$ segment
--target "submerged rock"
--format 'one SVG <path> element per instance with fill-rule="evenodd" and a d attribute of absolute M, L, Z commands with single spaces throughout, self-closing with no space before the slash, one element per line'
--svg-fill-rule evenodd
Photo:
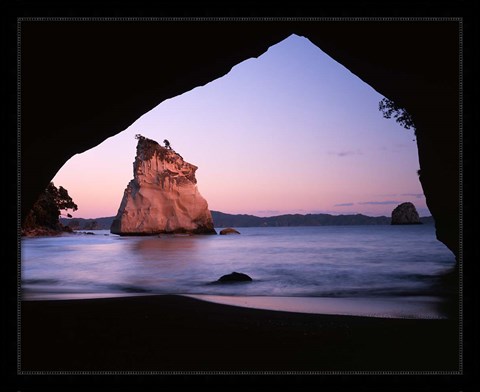
<path fill-rule="evenodd" d="M 111 225 L 111 233 L 122 235 L 149 235 L 170 233 L 216 234 L 211 214 L 208 208 L 207 202 L 199 193 L 195 176 L 197 167 L 183 160 L 181 156 L 170 148 L 162 147 L 156 142 L 139 135 L 134 165 L 134 177 L 127 186 L 117 214 Z"/>
<path fill-rule="evenodd" d="M 241 234 L 238 231 L 232 228 L 226 228 L 222 230 L 221 230 L 219 234 L 222 235 Z"/>
<path fill-rule="evenodd" d="M 252 278 L 244 273 L 232 272 L 231 274 L 225 275 L 219 278 L 217 282 L 225 283 L 242 282 L 252 281 Z"/>
<path fill-rule="evenodd" d="M 419 216 L 417 211 L 413 203 L 409 202 L 405 202 L 397 206 L 392 212 L 391 224 L 394 225 L 417 224 L 421 224 Z"/>

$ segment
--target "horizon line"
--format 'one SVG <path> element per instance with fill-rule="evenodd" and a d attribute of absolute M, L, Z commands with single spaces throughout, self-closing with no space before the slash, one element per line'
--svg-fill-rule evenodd
<path fill-rule="evenodd" d="M 374 216 L 372 215 L 368 215 L 356 212 L 357 213 L 347 213 L 335 214 L 319 212 L 313 213 L 282 213 L 275 215 L 264 216 L 260 216 L 248 213 L 232 213 L 215 210 L 208 210 L 211 212 L 217 212 L 229 215 L 235 215 L 252 216 L 258 218 L 271 218 L 289 215 L 298 215 L 302 216 L 311 215 L 321 215 L 340 216 L 357 215 L 361 215 L 374 218 L 380 218 L 382 217 L 387 218 L 391 218 L 391 216 L 383 215 Z M 94 218 L 74 217 L 76 216 L 70 218 L 60 215 L 60 218 L 71 220 L 76 219 L 94 219 L 111 218 L 117 216 L 116 215 L 93 217 Z M 419 218 L 428 218 L 434 216 L 430 214 L 431 215 L 426 215 L 420 216 L 419 214 Z"/>

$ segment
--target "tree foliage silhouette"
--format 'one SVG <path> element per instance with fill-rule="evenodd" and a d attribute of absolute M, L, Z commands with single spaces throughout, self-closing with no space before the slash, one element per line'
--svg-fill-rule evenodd
<path fill-rule="evenodd" d="M 390 100 L 387 98 L 383 98 L 379 103 L 379 109 L 382 113 L 384 118 L 389 119 L 393 117 L 398 124 L 402 126 L 406 129 L 410 129 L 412 128 L 415 132 L 416 128 L 412 116 L 408 113 L 406 109 L 397 105 L 394 101 Z"/>
<path fill-rule="evenodd" d="M 51 181 L 45 190 L 36 201 L 24 222 L 24 228 L 29 228 L 42 227 L 57 230 L 61 229 L 59 218 L 62 210 L 69 210 L 76 211 L 78 207 L 68 193 L 66 189 L 61 186 L 58 189 Z"/>

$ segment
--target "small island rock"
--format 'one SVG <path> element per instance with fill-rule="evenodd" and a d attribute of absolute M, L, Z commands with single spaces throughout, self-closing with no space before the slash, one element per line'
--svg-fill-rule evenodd
<path fill-rule="evenodd" d="M 420 220 L 419 215 L 413 203 L 409 202 L 405 202 L 397 206 L 392 212 L 391 225 L 396 225 L 421 224 Z"/>
<path fill-rule="evenodd" d="M 238 231 L 232 228 L 226 228 L 222 230 L 221 230 L 219 234 L 222 235 L 241 234 Z"/>
<path fill-rule="evenodd" d="M 229 274 L 223 276 L 218 279 L 218 282 L 224 283 L 239 282 L 243 282 L 252 281 L 252 278 L 244 273 L 232 272 L 233 273 Z"/>

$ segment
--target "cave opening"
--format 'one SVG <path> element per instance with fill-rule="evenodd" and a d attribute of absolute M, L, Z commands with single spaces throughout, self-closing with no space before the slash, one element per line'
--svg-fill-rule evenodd
<path fill-rule="evenodd" d="M 250 168 L 247 177 L 260 195 L 266 184 L 279 180 L 277 191 L 290 191 L 277 198 L 283 200 L 305 182 L 320 183 L 320 165 L 326 173 L 339 180 L 351 179 L 368 188 L 364 198 L 356 198 L 342 191 L 343 199 L 330 199 L 328 205 L 332 212 L 346 213 L 349 208 L 395 207 L 396 195 L 412 197 L 416 206 L 425 191 L 429 209 L 435 217 L 437 236 L 454 254 L 459 255 L 458 196 L 458 113 L 455 107 L 458 99 L 458 31 L 453 23 L 419 23 L 409 24 L 385 23 L 334 23 L 271 27 L 249 25 L 244 34 L 225 30 L 225 35 L 231 44 L 226 47 L 214 40 L 208 54 L 199 55 L 199 43 L 208 42 L 216 34 L 205 35 L 201 28 L 195 31 L 179 28 L 167 36 L 177 38 L 167 40 L 164 53 L 174 52 L 170 59 L 146 55 L 146 61 L 138 61 L 141 50 L 150 49 L 158 43 L 158 32 L 125 29 L 123 37 L 115 28 L 103 36 L 102 28 L 92 22 L 92 31 L 86 34 L 73 33 L 74 38 L 82 37 L 72 43 L 71 23 L 60 36 L 56 29 L 50 29 L 55 41 L 47 34 L 36 34 L 45 43 L 35 48 L 32 29 L 26 26 L 22 29 L 22 49 L 30 55 L 22 57 L 23 86 L 22 97 L 22 208 L 28 209 L 35 195 L 63 164 L 71 169 L 69 180 L 87 178 L 84 184 L 91 198 L 100 203 L 105 190 L 110 187 L 116 170 L 125 167 L 125 176 L 119 183 L 114 200 L 107 205 L 115 213 L 125 185 L 131 178 L 131 166 L 134 154 L 134 134 L 141 133 L 160 142 L 165 138 L 189 161 L 199 166 L 199 188 L 213 208 L 226 209 L 215 201 L 215 192 L 208 194 L 207 164 L 201 159 L 212 155 L 217 160 L 212 173 L 225 173 L 228 180 L 239 179 L 238 167 Z M 142 116 L 136 126 L 128 127 L 136 117 L 149 110 L 161 110 L 177 102 L 188 102 L 188 96 L 213 87 L 232 66 L 252 56 L 258 56 L 273 44 L 291 36 L 292 31 L 308 37 L 318 47 L 378 91 L 409 109 L 418 121 L 418 158 L 413 136 L 393 123 L 383 119 L 377 108 L 378 100 L 383 96 L 366 86 L 376 98 L 370 107 L 382 129 L 395 128 L 395 135 L 405 140 L 414 159 L 401 162 L 403 170 L 410 163 L 409 178 L 418 188 L 379 194 L 374 187 L 380 182 L 367 180 L 359 171 L 352 175 L 336 171 L 333 164 L 326 165 L 310 164 L 307 158 L 325 157 L 341 164 L 348 161 L 351 168 L 360 169 L 362 160 L 367 160 L 369 151 L 362 140 L 352 148 L 344 143 L 347 126 L 327 138 L 338 143 L 329 147 L 319 139 L 318 118 L 311 122 L 316 136 L 299 135 L 298 128 L 287 126 L 293 116 L 281 109 L 257 122 L 266 130 L 274 117 L 283 121 L 276 129 L 295 129 L 295 133 L 281 132 L 265 136 L 252 126 L 241 128 L 250 130 L 247 139 L 240 139 L 238 129 L 223 127 L 219 135 L 202 133 L 187 136 L 185 141 L 177 137 L 198 124 L 207 111 L 199 110 L 194 124 L 176 122 L 170 116 L 160 129 L 157 119 L 149 126 L 147 116 Z M 44 239 L 24 242 L 37 245 L 37 249 L 22 247 L 22 299 L 28 299 L 29 288 L 41 286 L 40 298 L 58 298 L 59 292 L 47 292 L 48 285 L 58 289 L 62 274 L 67 277 L 63 288 L 71 289 L 69 298 L 99 298 L 98 289 L 114 291 L 117 296 L 161 293 L 149 286 L 153 281 L 165 283 L 177 281 L 187 271 L 184 288 L 216 288 L 208 282 L 221 274 L 232 272 L 219 270 L 222 263 L 234 264 L 225 249 L 239 238 L 249 240 L 248 232 L 242 232 L 240 237 L 199 239 L 190 237 L 169 238 L 165 240 L 118 238 L 111 242 L 113 236 L 84 236 L 76 243 L 67 236 L 59 238 L 66 247 L 61 251 Z M 342 299 L 338 289 L 349 278 L 349 298 L 364 296 L 367 291 L 358 289 L 360 284 L 367 285 L 373 281 L 360 279 L 368 275 L 376 279 L 368 289 L 382 295 L 380 283 L 389 289 L 398 289 L 406 282 L 413 282 L 412 290 L 425 282 L 436 283 L 443 270 L 439 270 L 426 253 L 419 254 L 419 258 L 432 268 L 429 273 L 417 269 L 421 263 L 408 264 L 394 263 L 395 278 L 386 270 L 379 267 L 379 262 L 394 259 L 415 248 L 412 244 L 421 238 L 414 236 L 397 241 L 399 253 L 379 253 L 365 264 L 356 263 L 355 275 L 334 257 L 329 258 L 330 265 L 341 268 L 314 269 L 318 255 L 308 260 L 301 268 L 290 251 L 310 237 L 297 232 L 295 238 L 284 236 L 275 242 L 257 235 L 259 242 L 250 244 L 249 251 L 242 254 L 241 273 L 250 264 L 254 267 L 252 275 L 257 282 L 248 289 L 250 294 L 263 287 L 264 293 L 278 294 L 285 282 L 279 279 L 282 274 L 288 282 L 301 280 L 303 286 L 310 289 L 315 280 L 330 279 L 331 286 L 313 288 Z M 395 364 L 392 369 L 404 368 L 437 369 L 437 359 L 443 369 L 456 369 L 461 363 L 456 356 L 459 352 L 458 325 L 456 317 L 461 311 L 458 307 L 458 275 L 449 282 L 453 294 L 448 303 L 421 296 L 405 296 L 402 290 L 395 291 L 396 308 L 388 306 L 387 317 L 429 317 L 433 308 L 435 316 L 451 318 L 451 328 L 438 330 L 426 324 L 425 335 L 411 334 L 420 340 L 431 338 L 431 346 L 426 350 L 414 340 L 414 350 L 404 349 L 404 356 L 395 355 Z M 29 356 L 34 351 L 39 354 L 35 366 L 41 363 L 41 368 L 52 366 L 44 359 L 59 358 L 69 367 L 69 355 L 57 355 L 58 347 L 37 350 L 37 346 L 52 341 L 47 339 L 33 339 L 37 345 L 28 345 L 28 336 L 43 336 L 27 333 L 39 325 L 28 321 L 28 300 L 23 308 L 22 367 L 30 369 Z M 95 154 L 101 158 L 110 156 L 101 149 L 108 144 L 116 145 L 113 137 L 100 146 L 85 153 L 87 166 L 73 166 L 79 154 L 65 164 L 68 158 L 85 151 L 117 133 L 117 138 L 125 138 L 129 147 L 124 154 L 121 148 L 114 148 L 110 155 L 125 158 L 125 165 L 112 159 L 94 160 Z M 385 364 L 393 350 L 387 345 L 376 351 L 364 345 L 368 355 L 358 357 L 352 368 L 389 368 Z M 375 178 L 397 179 L 395 171 L 387 175 L 387 161 L 400 162 L 391 144 L 389 150 L 378 149 L 374 166 L 370 166 Z M 348 238 L 344 260 L 361 260 L 361 256 L 368 247 L 378 245 L 380 240 L 363 235 L 364 249 Z M 209 263 L 208 276 L 205 270 L 195 269 L 199 265 L 188 251 L 210 248 L 205 259 Z M 168 257 L 181 255 L 181 262 L 158 263 L 158 242 L 163 244 Z M 79 204 L 78 216 L 82 215 L 82 203 L 68 183 L 55 176 L 56 185 L 64 185 Z M 241 113 L 224 112 L 228 123 L 238 124 L 238 120 L 249 118 Z M 254 104 L 253 110 L 268 114 L 262 102 L 244 96 L 242 101 Z M 400 42 L 411 51 L 409 57 L 387 46 L 392 42 Z M 279 153 L 280 161 L 266 160 L 264 152 L 279 144 L 275 151 Z M 301 123 L 306 105 L 298 105 L 298 98 L 292 105 L 297 111 L 296 124 Z M 236 153 L 220 148 L 224 139 L 235 140 Z M 345 110 L 335 118 L 339 124 L 353 116 L 354 110 Z M 224 196 L 239 190 L 233 180 L 223 191 Z M 108 263 L 104 257 L 98 257 L 97 250 L 114 256 L 116 263 Z M 331 249 L 339 248 L 335 231 L 328 242 Z M 278 212 L 278 206 L 261 207 L 265 215 Z M 248 85 L 248 79 L 242 84 L 262 96 L 258 84 Z M 72 69 L 81 69 L 74 81 L 66 84 Z M 98 347 L 86 345 L 87 358 L 92 358 Z M 98 357 L 125 358 L 114 350 Z M 316 86 L 306 78 L 307 89 L 300 95 L 313 99 L 304 92 Z M 370 356 L 375 358 L 374 365 L 359 363 Z M 121 88 L 115 84 L 127 74 L 131 71 L 131 78 L 125 78 Z M 288 100 L 289 94 L 275 92 L 276 98 Z M 43 263 L 28 263 L 37 256 L 40 251 Z M 83 251 L 82 256 L 72 260 L 73 250 Z M 276 75 L 271 67 L 267 67 L 267 76 L 273 79 Z M 98 94 L 92 94 L 101 79 L 105 89 L 98 89 Z M 367 301 L 368 316 L 373 311 L 371 297 Z M 438 355 L 439 340 L 448 346 Z M 59 112 L 53 127 L 51 122 L 53 110 Z M 453 256 L 449 252 L 446 266 L 454 264 Z M 327 207 L 316 210 L 309 206 L 308 211 L 328 212 Z M 418 162 L 421 167 L 420 188 L 417 175 Z M 346 109 L 345 99 L 349 96 L 343 95 L 344 101 L 337 108 Z M 184 151 L 190 143 L 194 145 L 192 153 Z M 60 55 L 51 55 L 57 51 L 56 43 L 61 45 Z M 413 362 L 403 363 L 401 358 L 414 358 Z M 295 180 L 303 175 L 308 179 L 300 183 Z M 361 100 L 356 106 L 368 105 L 367 100 Z M 334 96 L 329 96 L 325 103 L 332 104 Z M 124 370 L 120 361 L 111 364 Z M 294 293 L 298 296 L 310 294 L 304 291 Z M 76 366 L 83 357 L 75 355 Z M 118 339 L 112 339 L 112 344 L 118 348 Z M 392 339 L 401 348 L 395 333 Z M 262 173 L 259 169 L 265 166 L 270 170 Z M 268 262 L 263 269 L 259 259 Z M 179 127 L 177 132 L 170 134 L 175 125 Z M 181 248 L 173 241 L 184 241 Z M 106 277 L 115 277 L 116 281 L 106 281 Z M 94 177 L 103 171 L 108 176 Z M 165 264 L 173 270 L 166 274 Z M 300 212 L 289 206 L 288 212 Z M 92 211 L 92 217 L 104 214 Z M 279 265 L 279 257 L 288 261 Z M 242 98 L 237 85 L 237 98 Z M 377 341 L 378 334 L 374 334 L 372 341 Z M 378 159 L 384 151 L 385 160 Z M 302 199 L 302 204 L 307 206 L 307 199 Z M 57 330 L 46 327 L 48 333 Z M 71 335 L 71 330 L 66 328 L 66 334 Z M 166 350 L 155 350 L 163 355 Z M 374 126 L 362 131 L 370 132 Z M 244 208 L 238 212 L 251 212 Z M 160 361 L 152 365 L 157 369 Z M 355 114 L 362 117 L 365 111 Z M 203 129 L 208 130 L 208 120 Z M 150 297 L 155 308 L 155 298 Z M 130 317 L 135 321 L 143 318 Z M 448 310 L 438 308 L 451 306 Z M 191 89 L 206 84 L 203 88 Z M 424 304 L 427 308 L 415 307 Z M 259 196 L 254 202 L 262 201 Z M 78 41 L 82 50 L 78 51 Z M 250 201 L 244 197 L 240 201 Z"/>
<path fill-rule="evenodd" d="M 137 118 L 163 101 L 225 75 L 231 67 L 248 58 L 261 55 L 269 47 L 294 33 L 306 37 L 318 47 L 382 94 L 408 110 L 415 118 L 420 167 L 420 179 L 429 209 L 435 219 L 437 237 L 461 260 L 461 158 L 459 154 L 460 143 L 461 45 L 461 19 L 448 18 L 437 21 L 427 20 L 392 20 L 380 22 L 374 18 L 359 23 L 343 19 L 334 22 L 318 20 L 265 23 L 260 21 L 244 23 L 219 22 L 193 23 L 165 22 L 161 20 L 104 22 L 99 20 L 84 21 L 68 20 L 64 22 L 20 18 L 18 23 L 19 53 L 21 95 L 18 102 L 21 108 L 21 205 L 22 222 L 40 193 L 63 164 L 72 156 L 87 150 L 131 125 Z M 162 41 L 162 51 L 152 50 L 159 37 L 176 37 Z"/>
<path fill-rule="evenodd" d="M 392 210 L 402 202 L 412 202 L 428 226 L 433 224 L 417 174 L 419 163 L 414 129 L 406 130 L 391 120 L 385 120 L 378 109 L 378 102 L 384 97 L 328 56 L 304 37 L 291 35 L 259 57 L 247 60 L 234 67 L 227 75 L 162 103 L 141 117 L 124 131 L 90 150 L 69 160 L 52 181 L 68 188 L 80 207 L 76 217 L 90 218 L 87 223 L 108 224 L 117 211 L 125 186 L 131 180 L 136 141 L 140 135 L 160 142 L 168 139 L 168 145 L 188 161 L 199 167 L 197 174 L 199 191 L 209 203 L 209 209 L 216 213 L 245 214 L 265 219 L 265 225 L 271 225 L 271 216 L 284 216 L 276 221 L 281 225 L 294 225 L 285 216 L 326 214 L 346 217 L 358 215 L 386 218 L 383 224 L 389 223 Z M 454 264 L 453 257 L 442 251 L 443 245 L 437 243 L 443 263 L 436 272 L 448 273 Z M 82 215 L 82 204 L 88 212 Z M 75 195 L 84 197 L 85 203 Z"/>
<path fill-rule="evenodd" d="M 396 205 L 408 201 L 413 202 L 421 216 L 430 216 L 416 172 L 419 166 L 414 133 L 403 129 L 393 122 L 382 119 L 378 106 L 382 96 L 303 37 L 291 35 L 259 57 L 247 60 L 239 64 L 223 77 L 164 102 L 141 117 L 125 130 L 95 148 L 71 158 L 53 178 L 54 183 L 64 186 L 71 192 L 80 208 L 76 217 L 95 218 L 115 215 L 125 186 L 132 177 L 132 163 L 135 153 L 134 135 L 139 133 L 160 142 L 166 138 L 185 159 L 200 167 L 197 173 L 200 192 L 205 196 L 212 210 L 235 214 L 248 214 L 260 216 L 309 213 L 382 215 L 389 216 Z"/>

